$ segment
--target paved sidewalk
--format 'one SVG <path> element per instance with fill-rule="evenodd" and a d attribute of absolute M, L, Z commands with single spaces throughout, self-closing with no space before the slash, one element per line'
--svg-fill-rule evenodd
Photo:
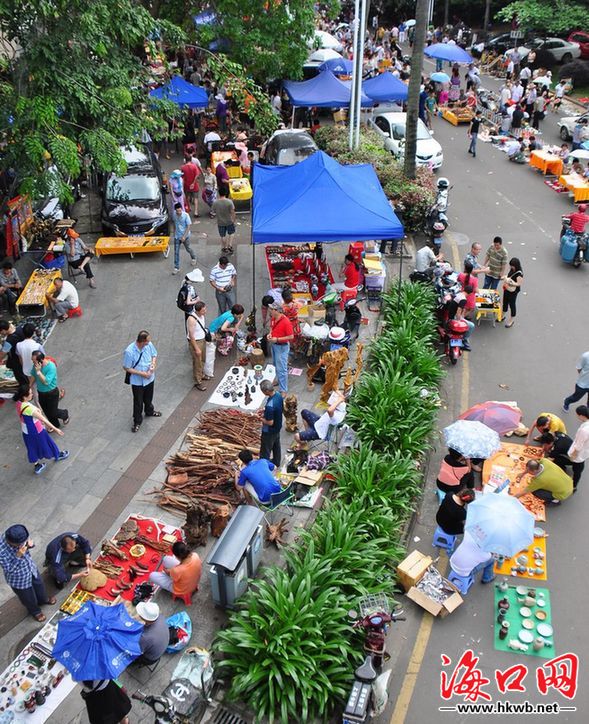
<path fill-rule="evenodd" d="M 163 259 L 161 254 L 131 258 L 123 256 L 103 257 L 95 266 L 98 289 L 89 289 L 84 278 L 78 279 L 83 316 L 56 327 L 48 341 L 46 350 L 59 361 L 60 384 L 68 390 L 65 398 L 72 420 L 59 444 L 70 451 L 70 458 L 63 463 L 50 463 L 42 476 L 34 476 L 29 466 L 12 402 L 0 408 L 0 454 L 4 462 L 0 488 L 3 498 L 0 520 L 2 529 L 15 522 L 26 523 L 36 544 L 35 559 L 41 565 L 46 542 L 62 531 L 80 529 L 96 544 L 114 531 L 130 512 L 138 512 L 178 524 L 181 520 L 155 506 L 147 494 L 165 479 L 164 459 L 181 444 L 186 429 L 212 392 L 213 384 L 203 394 L 192 387 L 191 363 L 184 337 L 183 320 L 174 303 L 183 275 L 172 276 L 172 258 Z M 123 383 L 121 352 L 143 326 L 150 331 L 160 354 L 154 401 L 163 418 L 146 420 L 138 434 L 131 433 L 131 393 Z M 3 582 L 0 586 L 0 670 L 38 629 Z M 193 642 L 207 647 L 226 617 L 212 605 L 206 568 L 191 614 L 196 626 Z M 237 299 L 250 311 L 251 305 L 252 263 L 249 215 L 239 215 L 234 262 L 238 271 Z M 193 229 L 193 245 L 205 277 L 218 258 L 220 247 L 215 222 L 206 217 Z M 76 210 L 83 239 L 94 242 L 99 235 L 97 209 L 84 199 Z M 62 722 L 84 721 L 82 701 L 75 692 L 49 721 Z M 301 406 L 313 407 L 320 391 L 307 392 L 305 376 L 289 378 Z M 156 693 L 164 689 L 177 660 L 168 656 L 149 684 L 149 690 Z M 269 286 L 262 248 L 256 251 L 256 298 L 260 299 Z M 348 245 L 335 243 L 325 249 L 336 275 Z M 217 314 L 212 287 L 207 283 L 201 285 L 201 295 L 210 306 L 210 319 Z M 232 362 L 221 358 L 216 364 L 216 381 Z M 275 549 L 265 549 L 264 564 L 279 560 Z M 166 616 L 182 606 L 163 599 Z M 293 523 L 289 537 L 308 517 L 307 513 Z M 367 342 L 374 327 L 362 327 L 361 336 Z M 123 678 L 132 691 L 138 686 L 136 680 Z M 184 251 L 182 273 L 191 268 Z M 285 433 L 284 450 L 293 438 Z M 376 320 L 377 314 L 368 313 L 370 320 Z"/>

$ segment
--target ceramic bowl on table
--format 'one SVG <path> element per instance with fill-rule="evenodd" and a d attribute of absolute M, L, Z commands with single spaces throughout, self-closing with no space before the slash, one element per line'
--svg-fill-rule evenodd
<path fill-rule="evenodd" d="M 534 628 L 535 624 L 531 619 L 524 619 L 521 623 L 521 624 L 524 629 L 530 630 Z"/>
<path fill-rule="evenodd" d="M 534 639 L 534 635 L 531 631 L 523 629 L 519 631 L 518 636 L 519 640 L 523 643 L 528 644 L 532 643 Z"/>
<path fill-rule="evenodd" d="M 519 609 L 519 611 L 520 615 L 524 618 L 529 618 L 532 614 L 532 612 L 529 607 L 524 606 Z"/>
<path fill-rule="evenodd" d="M 535 616 L 537 620 L 541 621 L 545 621 L 547 618 L 547 612 L 542 610 L 539 610 L 535 612 Z"/>

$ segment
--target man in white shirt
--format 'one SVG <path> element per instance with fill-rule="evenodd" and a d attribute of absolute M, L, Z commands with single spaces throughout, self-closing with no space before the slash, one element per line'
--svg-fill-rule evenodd
<path fill-rule="evenodd" d="M 490 583 L 495 577 L 493 570 L 495 560 L 492 554 L 482 550 L 476 542 L 471 536 L 469 532 L 465 531 L 462 543 L 458 547 L 450 559 L 450 565 L 453 571 L 458 575 L 464 577 L 473 576 L 481 570 L 483 571 L 481 581 L 481 583 Z"/>
<path fill-rule="evenodd" d="M 301 410 L 301 416 L 305 425 L 305 429 L 299 433 L 295 433 L 295 439 L 296 445 L 313 440 L 326 440 L 330 426 L 336 426 L 342 423 L 346 414 L 346 405 L 344 393 L 336 389 L 330 396 L 328 400 L 328 410 L 320 416 L 315 413 L 311 410 L 305 409 Z"/>
<path fill-rule="evenodd" d="M 44 353 L 44 349 L 42 345 L 32 338 L 36 329 L 34 324 L 27 322 L 22 328 L 24 339 L 16 344 L 16 353 L 20 360 L 23 374 L 32 380 L 32 372 L 33 366 L 32 353 L 36 351 L 40 351 Z"/>
<path fill-rule="evenodd" d="M 53 311 L 54 315 L 58 318 L 58 322 L 65 322 L 68 318 L 68 311 L 79 307 L 79 300 L 78 293 L 74 285 L 68 281 L 61 278 L 54 279 L 54 291 L 46 294 L 46 298 Z"/>
<path fill-rule="evenodd" d="M 440 256 L 436 256 L 430 245 L 426 245 L 417 251 L 415 259 L 415 270 L 418 272 L 424 272 L 440 260 Z"/>
<path fill-rule="evenodd" d="M 207 387 L 202 384 L 203 380 L 203 370 L 205 358 L 206 346 L 206 307 L 204 302 L 200 301 L 194 305 L 194 311 L 187 316 L 186 323 L 186 335 L 192 359 L 194 386 L 200 391 L 205 391 Z"/>
<path fill-rule="evenodd" d="M 511 100 L 516 104 L 520 102 L 522 98 L 524 93 L 524 89 L 519 81 L 514 85 L 512 86 L 511 93 Z"/>
<path fill-rule="evenodd" d="M 275 114 L 279 117 L 281 117 L 282 109 L 282 100 L 279 92 L 277 91 L 272 99 L 272 108 Z"/>
<path fill-rule="evenodd" d="M 532 71 L 528 66 L 524 66 L 520 71 L 519 80 L 524 89 L 525 90 L 528 83 L 532 75 Z"/>
<path fill-rule="evenodd" d="M 575 411 L 577 416 L 582 423 L 576 433 L 573 442 L 568 452 L 568 456 L 573 463 L 577 463 L 573 467 L 573 492 L 576 492 L 578 482 L 583 471 L 586 460 L 589 459 L 589 407 L 585 405 L 579 405 Z"/>
<path fill-rule="evenodd" d="M 508 101 L 511 99 L 512 85 L 510 81 L 506 81 L 505 85 L 501 88 L 500 95 L 500 111 L 506 110 Z"/>
<path fill-rule="evenodd" d="M 235 298 L 236 268 L 229 261 L 227 256 L 221 256 L 217 265 L 212 268 L 209 278 L 210 284 L 214 288 L 219 310 L 219 315 L 221 315 L 232 307 L 236 302 Z"/>

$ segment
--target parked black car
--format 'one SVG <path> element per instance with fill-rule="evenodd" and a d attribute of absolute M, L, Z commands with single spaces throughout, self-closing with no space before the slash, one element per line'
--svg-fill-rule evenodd
<path fill-rule="evenodd" d="M 160 166 L 154 155 L 144 146 L 133 146 L 121 149 L 127 163 L 127 172 L 123 177 L 112 174 L 105 177 L 102 190 L 102 201 L 101 220 L 103 232 L 110 236 L 143 235 L 167 235 L 169 228 L 169 214 L 165 195 L 166 191 Z"/>
<path fill-rule="evenodd" d="M 293 165 L 307 158 L 318 150 L 317 145 L 309 133 L 301 129 L 282 129 L 276 131 L 270 138 L 262 148 L 260 155 L 260 160 L 269 165 Z"/>

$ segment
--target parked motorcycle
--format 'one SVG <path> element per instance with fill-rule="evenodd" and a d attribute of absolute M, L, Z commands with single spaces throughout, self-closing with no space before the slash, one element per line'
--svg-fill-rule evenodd
<path fill-rule="evenodd" d="M 368 596 L 360 600 L 360 613 L 353 611 L 349 611 L 348 616 L 353 623 L 354 628 L 363 629 L 366 633 L 363 650 L 367 654 L 363 662 L 354 672 L 354 680 L 342 718 L 342 724 L 355 724 L 370 721 L 375 711 L 374 688 L 378 678 L 386 676 L 380 673 L 384 662 L 390 658 L 386 651 L 386 633 L 391 623 L 406 620 L 401 609 L 392 611 L 387 595 L 381 594 L 377 596 Z"/>
<path fill-rule="evenodd" d="M 447 213 L 449 205 L 449 192 L 451 187 L 447 178 L 443 177 L 437 181 L 437 188 L 436 199 L 429 211 L 426 218 L 426 232 L 431 238 L 433 243 L 438 249 L 441 245 L 443 235 L 449 224 L 449 219 Z"/>
<path fill-rule="evenodd" d="M 456 294 L 462 290 L 460 286 L 449 286 L 443 276 L 436 284 L 439 293 L 438 300 L 437 314 L 438 318 L 438 333 L 441 341 L 444 345 L 444 353 L 448 358 L 452 365 L 456 365 L 465 348 L 465 336 L 469 330 L 469 326 L 465 320 L 450 318 L 449 313 L 448 306 Z"/>
<path fill-rule="evenodd" d="M 587 261 L 586 254 L 589 241 L 589 233 L 577 234 L 570 227 L 570 219 L 563 215 L 559 251 L 561 258 L 565 263 L 570 264 L 577 268 L 583 263 Z"/>

